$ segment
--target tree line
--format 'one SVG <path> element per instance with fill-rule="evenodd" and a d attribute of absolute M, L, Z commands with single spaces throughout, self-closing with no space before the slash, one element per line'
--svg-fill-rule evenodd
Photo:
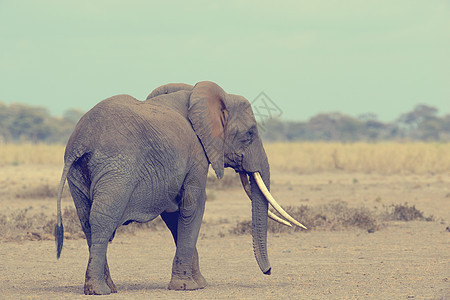
<path fill-rule="evenodd" d="M 6 105 L 0 102 L 0 144 L 5 143 L 18 143 L 22 142 L 41 143 L 65 143 L 68 139 L 78 121 L 85 112 L 73 109 L 67 110 L 62 117 L 52 116 L 46 108 L 29 106 L 22 104 L 14 104 Z"/>
<path fill-rule="evenodd" d="M 437 108 L 425 105 L 418 105 L 412 111 L 402 114 L 392 122 L 382 122 L 378 120 L 376 115 L 369 113 L 355 117 L 337 112 L 319 114 L 304 122 L 284 121 L 276 118 L 259 120 L 259 129 L 265 141 L 336 141 L 345 142 L 395 140 L 430 141 L 450 141 L 450 115 L 440 117 Z M 22 104 L 13 104 L 7 105 L 0 102 L 0 143 L 18 143 L 22 142 L 41 143 L 66 143 L 76 124 L 84 112 L 74 109 L 67 110 L 62 116 L 53 116 L 46 108 L 29 106 Z"/>
<path fill-rule="evenodd" d="M 417 105 L 412 111 L 402 114 L 392 122 L 383 122 L 379 121 L 376 115 L 371 113 L 361 115 L 354 117 L 337 112 L 333 113 L 325 113 L 316 115 L 306 122 L 288 122 L 277 119 L 270 119 L 260 122 L 260 130 L 264 139 L 268 141 L 320 141 L 349 142 L 364 141 L 371 142 L 391 140 L 403 141 L 407 140 L 412 141 L 441 141 L 446 142 L 450 141 L 450 114 L 439 118 L 439 112 L 436 108 L 425 105 Z"/>

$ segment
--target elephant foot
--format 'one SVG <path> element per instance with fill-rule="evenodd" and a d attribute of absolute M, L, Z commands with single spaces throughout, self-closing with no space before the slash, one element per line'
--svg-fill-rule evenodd
<path fill-rule="evenodd" d="M 110 277 L 106 279 L 106 283 L 109 288 L 110 288 L 112 294 L 113 293 L 117 293 L 117 289 L 114 283 Z"/>
<path fill-rule="evenodd" d="M 171 290 L 195 290 L 203 288 L 205 286 L 201 286 L 192 278 L 181 278 L 175 277 L 173 276 L 170 283 L 169 284 L 168 289 Z"/>
<path fill-rule="evenodd" d="M 112 294 L 113 293 L 117 293 L 117 289 L 111 277 L 109 272 L 109 268 L 107 264 L 106 263 L 105 270 L 105 275 L 104 275 L 107 286 L 110 288 Z"/>
<path fill-rule="evenodd" d="M 207 282 L 206 280 L 201 273 L 195 273 L 197 274 L 193 274 L 193 278 L 196 283 L 198 284 L 199 288 L 200 289 L 205 288 L 207 286 Z"/>
<path fill-rule="evenodd" d="M 84 289 L 84 294 L 87 295 L 107 295 L 111 293 L 112 289 L 107 285 L 105 281 L 98 281 L 94 280 L 90 280 L 85 282 Z M 114 289 L 115 287 L 113 283 Z M 114 291 L 117 292 L 117 291 L 118 290 Z"/>

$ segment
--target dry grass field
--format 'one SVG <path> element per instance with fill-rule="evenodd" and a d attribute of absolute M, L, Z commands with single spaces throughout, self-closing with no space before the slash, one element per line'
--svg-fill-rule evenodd
<path fill-rule="evenodd" d="M 50 164 L 63 164 L 63 158 L 65 146 L 63 145 L 35 144 L 5 144 L 0 146 L 0 166 L 15 165 L 30 165 L 43 164 L 41 165 Z"/>
<path fill-rule="evenodd" d="M 282 227 L 270 221 L 269 234 L 269 251 L 273 272 L 271 276 L 262 276 L 253 257 L 250 232 L 251 207 L 234 172 L 229 169 L 222 181 L 216 180 L 212 174 L 208 181 L 206 210 L 198 244 L 202 270 L 210 285 L 203 290 L 190 292 L 173 292 L 165 289 L 169 281 L 174 248 L 169 232 L 159 220 L 144 224 L 123 226 L 110 246 L 109 259 L 112 276 L 120 292 L 107 297 L 114 299 L 178 298 L 183 299 L 265 299 L 286 298 L 311 299 L 450 299 L 450 143 L 384 143 L 317 143 L 269 144 L 265 146 L 271 166 L 272 193 L 285 208 L 308 227 L 307 231 Z M 63 197 L 65 241 L 61 260 L 56 260 L 52 232 L 55 221 L 56 203 L 56 190 L 62 170 L 64 145 L 29 145 L 0 145 L 0 291 L 3 299 L 34 298 L 70 299 L 81 296 L 88 252 L 67 187 Z"/>
<path fill-rule="evenodd" d="M 272 168 L 277 169 L 305 173 L 342 170 L 350 172 L 362 172 L 367 173 L 376 172 L 382 174 L 424 174 L 428 173 L 433 174 L 450 172 L 450 143 L 425 143 L 421 142 L 407 143 L 386 142 L 374 143 L 350 143 L 346 144 L 318 142 L 314 143 L 304 142 L 302 143 L 278 143 L 266 144 L 265 148 Z M 63 164 L 64 145 L 34 144 L 8 144 L 0 146 L 0 166 L 10 165 L 37 164 Z"/>
<path fill-rule="evenodd" d="M 374 172 L 382 174 L 425 174 L 448 173 L 450 169 L 450 143 L 407 143 L 381 142 L 379 143 L 351 143 L 347 144 L 337 143 L 276 143 L 267 145 L 266 149 L 272 168 L 294 171 L 304 173 L 341 170 L 349 172 L 360 172 L 369 173 Z"/>

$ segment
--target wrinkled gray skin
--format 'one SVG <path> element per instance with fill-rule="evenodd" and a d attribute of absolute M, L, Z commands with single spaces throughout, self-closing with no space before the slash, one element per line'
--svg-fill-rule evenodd
<path fill-rule="evenodd" d="M 219 86 L 211 82 L 200 82 L 194 87 L 184 84 L 169 84 L 158 88 L 151 93 L 146 101 L 139 101 L 128 95 L 120 95 L 109 98 L 99 103 L 81 118 L 68 142 L 65 153 L 65 165 L 58 195 L 58 221 L 55 231 L 58 258 L 62 249 L 63 235 L 62 220 L 60 210 L 60 198 L 66 177 L 89 248 L 89 260 L 86 272 L 84 294 L 107 294 L 117 291 L 110 275 L 106 256 L 108 241 L 112 240 L 118 226 L 134 221 L 147 223 L 160 215 L 173 235 L 176 246 L 176 250 L 169 289 L 182 290 L 192 290 L 206 287 L 206 282 L 200 271 L 196 243 L 204 211 L 206 196 L 205 189 L 208 167 L 210 163 L 220 179 L 223 175 L 224 167 L 230 167 L 239 172 L 260 172 L 267 187 L 270 187 L 269 166 L 250 104 L 244 97 L 225 93 Z M 266 274 L 271 274 L 266 248 L 268 204 L 255 183 L 253 176 L 249 176 L 251 189 L 254 253 L 261 270 Z"/>

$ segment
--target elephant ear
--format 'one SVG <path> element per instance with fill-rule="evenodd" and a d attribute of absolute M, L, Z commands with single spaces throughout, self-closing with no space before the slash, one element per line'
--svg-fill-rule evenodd
<path fill-rule="evenodd" d="M 213 168 L 218 178 L 222 178 L 224 173 L 224 142 L 225 132 L 228 116 L 228 112 L 225 103 L 226 94 L 222 88 L 213 82 L 204 81 L 196 84 L 191 93 L 188 113 L 188 117 L 196 134 L 200 140 L 206 153 L 207 157 Z"/>
<path fill-rule="evenodd" d="M 193 86 L 191 85 L 186 84 L 182 83 L 171 83 L 159 87 L 155 89 L 148 95 L 147 100 L 159 96 L 159 95 L 173 93 L 182 90 L 189 90 L 189 91 L 193 89 Z"/>

